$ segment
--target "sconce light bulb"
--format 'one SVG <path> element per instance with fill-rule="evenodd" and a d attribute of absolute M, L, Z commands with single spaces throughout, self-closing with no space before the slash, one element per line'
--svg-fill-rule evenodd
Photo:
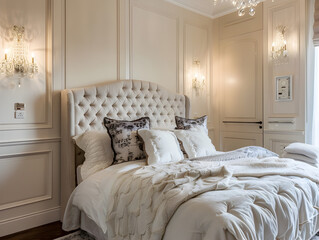
<path fill-rule="evenodd" d="M 8 58 L 8 54 L 9 50 L 7 49 L 5 49 L 4 53 L 5 51 L 5 59 L 7 62 Z"/>
<path fill-rule="evenodd" d="M 32 51 L 31 57 L 32 55 L 32 64 L 34 64 L 35 56 L 33 52 Z"/>

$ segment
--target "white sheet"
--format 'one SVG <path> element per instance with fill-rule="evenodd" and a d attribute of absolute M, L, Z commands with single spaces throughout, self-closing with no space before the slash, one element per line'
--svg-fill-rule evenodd
<path fill-rule="evenodd" d="M 231 183 L 227 190 L 219 191 L 210 191 L 200 195 L 184 203 L 178 208 L 167 227 L 164 239 L 181 239 L 185 240 L 208 239 L 232 239 L 230 232 L 244 239 L 270 239 L 274 236 L 280 239 L 310 239 L 319 228 L 318 213 L 319 200 L 317 184 L 305 177 L 307 171 L 312 173 L 313 177 L 309 176 L 313 180 L 319 177 L 314 168 L 302 163 L 294 162 L 295 167 L 301 172 L 294 176 L 285 177 L 278 174 L 273 176 L 266 176 L 265 173 L 257 175 L 250 169 L 250 174 L 245 174 L 245 165 L 241 165 L 242 160 L 236 160 L 225 162 L 215 162 L 215 166 L 227 165 L 233 168 L 243 176 L 232 178 Z M 141 161 L 112 166 L 94 175 L 79 185 L 72 195 L 69 202 L 63 224 L 64 230 L 71 230 L 80 227 L 80 211 L 85 212 L 105 233 L 106 229 L 106 209 L 112 187 L 116 182 L 118 176 L 134 168 L 139 168 L 145 164 Z M 255 233 L 242 232 L 243 229 L 256 229 Z M 251 174 L 257 177 L 246 177 Z M 284 174 L 286 169 L 282 168 Z M 247 218 L 247 222 L 242 220 Z M 229 229 L 226 231 L 225 225 Z M 276 226 L 278 221 L 280 225 Z"/>

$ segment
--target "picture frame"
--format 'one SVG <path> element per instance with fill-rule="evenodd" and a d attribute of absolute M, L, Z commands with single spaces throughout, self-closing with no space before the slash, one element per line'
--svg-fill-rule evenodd
<path fill-rule="evenodd" d="M 286 75 L 288 76 L 279 76 L 275 77 L 276 91 L 276 101 L 292 101 L 293 98 L 292 93 L 292 76 L 290 75 Z"/>

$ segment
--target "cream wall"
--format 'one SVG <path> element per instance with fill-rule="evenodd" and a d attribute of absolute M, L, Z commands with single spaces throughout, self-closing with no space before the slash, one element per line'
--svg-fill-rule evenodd
<path fill-rule="evenodd" d="M 39 73 L 36 79 L 23 79 L 21 88 L 9 88 L 16 80 L 0 79 L 0 105 L 1 109 L 0 126 L 0 236 L 61 219 L 60 217 L 60 89 L 82 87 L 122 79 L 136 79 L 156 82 L 175 92 L 189 95 L 193 104 L 192 116 L 207 115 L 211 116 L 210 107 L 210 90 L 204 90 L 197 96 L 191 88 L 191 77 L 189 73 L 195 59 L 200 60 L 202 72 L 205 76 L 208 89 L 210 85 L 210 50 L 212 20 L 181 8 L 161 0 L 29 0 L 0 0 L 0 60 L 4 55 L 4 50 L 10 42 L 5 35 L 7 27 L 16 24 L 25 25 L 26 29 L 36 33 L 34 39 L 29 43 L 36 56 L 36 60 L 39 65 Z M 26 119 L 19 120 L 13 118 L 13 106 L 15 102 L 24 102 L 26 106 Z M 212 135 L 211 122 L 209 124 Z"/>
<path fill-rule="evenodd" d="M 107 1 L 97 0 L 89 2 L 85 0 L 68 0 L 66 6 L 66 88 L 80 87 L 120 79 L 135 79 L 156 82 L 172 91 L 187 95 L 191 98 L 192 116 L 211 115 L 210 109 L 210 91 L 205 89 L 197 95 L 191 86 L 191 76 L 190 72 L 193 67 L 193 60 L 200 59 L 202 75 L 205 75 L 208 90 L 210 86 L 210 43 L 212 38 L 211 31 L 212 20 L 176 6 L 161 0 L 139 0 L 121 1 L 111 0 Z M 211 121 L 209 121 L 211 133 L 212 134 Z"/>
<path fill-rule="evenodd" d="M 258 30 L 249 23 L 236 18 L 239 26 L 227 31 L 221 31 L 222 19 L 212 20 L 173 5 L 163 0 L 0 0 L 0 59 L 9 41 L 5 39 L 5 29 L 14 24 L 25 24 L 28 30 L 36 30 L 37 36 L 30 43 L 30 48 L 34 49 L 41 70 L 36 80 L 22 80 L 22 88 L 8 88 L 10 81 L 1 79 L 0 94 L 1 106 L 0 127 L 0 191 L 6 193 L 0 195 L 0 236 L 60 219 L 60 89 L 82 87 L 122 79 L 136 79 L 156 82 L 173 91 L 188 95 L 191 99 L 192 117 L 209 114 L 209 132 L 215 145 L 219 148 L 222 135 L 220 129 L 222 99 L 221 92 L 221 39 L 239 36 L 250 31 Z M 278 152 L 291 141 L 304 141 L 304 86 L 305 82 L 304 39 L 304 12 L 305 0 L 285 0 L 273 2 L 269 0 L 262 6 L 263 18 L 262 31 L 263 48 L 264 116 L 265 127 L 264 140 L 265 146 Z M 285 67 L 272 68 L 269 59 L 269 54 L 274 26 L 283 20 L 293 31 L 289 41 L 295 42 L 290 55 L 291 62 Z M 273 81 L 274 75 L 292 73 L 297 84 L 294 88 L 294 101 L 288 104 L 277 104 L 273 98 Z M 198 94 L 191 87 L 191 71 L 195 59 L 200 60 L 202 73 L 206 78 L 206 88 Z M 296 123 L 291 129 L 289 124 L 284 132 L 276 129 L 267 122 L 272 118 L 294 118 Z M 13 118 L 13 105 L 16 101 L 26 103 L 26 119 L 19 120 Z M 286 21 L 284 16 L 291 17 L 290 21 Z"/>

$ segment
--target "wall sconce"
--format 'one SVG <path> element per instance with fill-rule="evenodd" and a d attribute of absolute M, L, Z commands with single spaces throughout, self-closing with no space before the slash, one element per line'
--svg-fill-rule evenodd
<path fill-rule="evenodd" d="M 287 40 L 286 42 L 285 36 L 287 28 L 286 26 L 281 25 L 276 28 L 277 32 L 276 39 L 272 44 L 272 59 L 275 60 L 279 60 L 288 57 L 287 44 Z"/>
<path fill-rule="evenodd" d="M 192 84 L 192 88 L 195 89 L 197 95 L 199 95 L 199 91 L 203 89 L 205 86 L 205 76 L 201 74 L 200 67 L 200 61 L 198 60 L 194 60 L 193 63 L 193 69 L 194 69 L 193 73 Z"/>
<path fill-rule="evenodd" d="M 38 72 L 38 67 L 35 61 L 35 57 L 33 52 L 31 58 L 31 64 L 28 59 L 30 59 L 29 55 L 28 46 L 24 41 L 24 37 L 25 27 L 21 26 L 14 25 L 12 29 L 14 40 L 14 45 L 12 49 L 6 49 L 4 59 L 0 63 L 0 73 L 4 74 L 8 77 L 15 75 L 13 74 L 18 74 L 19 80 L 19 88 L 21 85 L 20 78 L 26 76 L 31 77 Z"/>

